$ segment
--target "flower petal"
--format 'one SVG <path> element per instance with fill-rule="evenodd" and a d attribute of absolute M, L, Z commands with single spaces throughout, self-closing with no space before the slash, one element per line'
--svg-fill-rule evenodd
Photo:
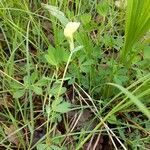
<path fill-rule="evenodd" d="M 73 38 L 72 37 L 75 31 L 79 28 L 80 24 L 80 22 L 69 22 L 66 26 L 64 30 L 64 33 L 65 37 L 69 38 Z"/>

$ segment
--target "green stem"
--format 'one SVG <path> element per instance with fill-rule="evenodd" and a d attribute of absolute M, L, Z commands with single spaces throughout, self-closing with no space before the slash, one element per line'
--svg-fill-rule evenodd
<path fill-rule="evenodd" d="M 74 49 L 74 41 L 72 37 L 70 40 L 69 38 L 70 49 L 71 53 Z"/>

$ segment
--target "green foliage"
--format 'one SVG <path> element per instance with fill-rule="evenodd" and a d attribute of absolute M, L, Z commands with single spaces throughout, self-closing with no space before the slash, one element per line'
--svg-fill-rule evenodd
<path fill-rule="evenodd" d="M 70 111 L 71 109 L 70 110 L 71 104 L 69 103 L 62 100 L 64 99 L 60 98 L 58 100 L 54 100 L 52 104 L 52 110 L 59 113 L 66 113 Z"/>
<path fill-rule="evenodd" d="M 150 112 L 140 100 L 134 96 L 134 95 L 124 88 L 122 86 L 114 84 L 110 84 L 117 87 L 125 94 L 126 94 L 127 97 L 130 98 L 131 101 L 136 105 L 137 105 L 137 106 L 140 110 L 142 112 L 148 117 L 149 120 L 150 118 Z"/>
<path fill-rule="evenodd" d="M 99 14 L 105 17 L 106 16 L 107 16 L 109 10 L 109 6 L 107 1 L 104 1 L 100 2 L 97 6 L 97 10 Z"/>
<path fill-rule="evenodd" d="M 68 57 L 68 53 L 63 49 L 65 48 L 57 48 L 55 49 L 54 47 L 50 46 L 49 45 L 48 54 L 45 54 L 45 57 L 47 61 L 50 65 L 55 65 L 53 66 L 59 67 L 63 62 L 67 62 Z"/>
<path fill-rule="evenodd" d="M 128 0 L 127 3 L 126 21 L 125 34 L 125 40 L 124 47 L 121 54 L 121 60 L 125 65 L 126 61 L 129 61 L 129 65 L 131 64 L 130 61 L 132 61 L 131 59 L 133 59 L 131 56 L 132 49 L 135 43 L 142 38 L 143 35 L 148 31 L 149 31 L 150 27 L 150 1 L 148 0 L 142 0 L 144 1 L 138 0 Z"/>
<path fill-rule="evenodd" d="M 38 144 L 37 146 L 37 150 L 61 150 L 61 148 L 57 147 L 59 146 L 53 145 L 49 146 L 46 144 Z"/>
<path fill-rule="evenodd" d="M 144 59 L 149 59 L 150 61 L 150 46 L 145 46 L 144 51 Z"/>
<path fill-rule="evenodd" d="M 81 18 L 80 16 L 82 24 L 85 25 L 89 24 L 91 20 L 91 16 L 92 17 L 90 14 L 86 13 L 82 15 L 81 14 Z"/>
<path fill-rule="evenodd" d="M 62 24 L 63 25 L 65 26 L 69 21 L 65 16 L 65 15 L 61 10 L 60 12 L 59 8 L 51 5 L 48 5 L 43 3 L 41 4 L 42 6 L 43 7 L 48 10 L 51 14 L 57 18 Z"/>
<path fill-rule="evenodd" d="M 36 71 L 32 73 L 29 80 L 28 79 L 28 78 L 26 75 L 23 80 L 24 80 L 24 84 L 22 85 L 19 84 L 14 81 L 12 82 L 10 82 L 10 86 L 12 89 L 13 93 L 13 97 L 16 98 L 21 98 L 29 88 L 30 83 L 31 84 L 31 88 L 34 93 L 35 91 L 35 94 L 40 95 L 42 95 L 43 92 L 42 87 L 46 85 L 47 85 L 48 79 L 43 77 L 40 80 L 38 76 L 38 71 L 37 73 Z M 30 79 L 31 82 L 29 82 Z"/>
<path fill-rule="evenodd" d="M 104 144 L 98 143 L 105 137 L 111 137 L 114 141 L 109 140 L 109 143 L 114 143 L 118 149 L 146 149 L 150 144 L 149 134 L 150 122 L 149 124 L 150 86 L 150 60 L 149 33 L 145 34 L 149 29 L 150 5 L 149 0 L 128 0 L 127 11 L 124 4 L 125 0 L 120 0 L 122 9 L 116 7 L 116 1 L 104 0 L 99 1 L 95 0 L 89 0 L 85 1 L 79 0 L 74 1 L 66 0 L 62 1 L 50 0 L 48 4 L 41 4 L 40 1 L 22 1 L 4 0 L 0 2 L 0 14 L 1 18 L 0 23 L 0 60 L 0 116 L 2 125 L 0 127 L 0 147 L 7 149 L 51 149 L 49 150 L 84 149 L 90 142 L 91 150 L 94 143 L 97 149 L 99 145 L 107 145 L 104 140 Z M 70 21 L 74 21 L 81 22 L 80 29 L 74 36 L 74 41 L 75 49 L 70 52 L 68 48 L 68 42 L 64 36 L 63 32 L 64 26 Z M 16 128 L 12 136 L 5 133 L 4 129 L 13 125 Z M 15 145 L 12 141 L 20 132 L 22 137 L 17 140 L 19 144 Z M 102 136 L 97 136 L 100 132 Z M 126 12 L 126 20 L 124 16 Z"/>

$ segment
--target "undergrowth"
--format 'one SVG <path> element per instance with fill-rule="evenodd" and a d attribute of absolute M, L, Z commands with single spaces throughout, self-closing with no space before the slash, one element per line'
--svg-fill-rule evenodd
<path fill-rule="evenodd" d="M 150 149 L 150 48 L 149 44 L 150 12 L 150 0 L 119 0 L 115 1 L 111 0 L 89 0 L 85 1 L 79 0 L 46 0 L 40 1 L 24 0 L 20 1 L 10 0 L 1 0 L 0 3 L 0 103 L 0 149 L 17 149 L 58 150 L 83 149 L 87 150 L 102 149 L 146 150 Z M 64 30 L 69 22 L 75 22 L 80 24 L 78 30 L 73 34 L 71 38 L 64 35 Z"/>

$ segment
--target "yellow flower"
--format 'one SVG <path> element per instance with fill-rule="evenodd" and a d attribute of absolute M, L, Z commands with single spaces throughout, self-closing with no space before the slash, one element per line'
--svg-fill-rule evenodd
<path fill-rule="evenodd" d="M 116 1 L 115 2 L 115 6 L 119 8 L 119 9 L 123 9 L 126 8 L 127 4 L 127 0 L 118 0 Z"/>
<path fill-rule="evenodd" d="M 73 38 L 73 35 L 75 31 L 79 28 L 80 24 L 80 22 L 70 22 L 65 26 L 64 33 L 65 37 L 71 39 Z"/>
<path fill-rule="evenodd" d="M 71 52 L 74 48 L 74 44 L 73 37 L 74 32 L 76 32 L 76 31 L 79 27 L 80 26 L 80 22 L 71 22 L 67 23 L 67 25 L 65 26 L 64 33 L 65 37 L 68 39 L 70 46 L 70 47 Z"/>

